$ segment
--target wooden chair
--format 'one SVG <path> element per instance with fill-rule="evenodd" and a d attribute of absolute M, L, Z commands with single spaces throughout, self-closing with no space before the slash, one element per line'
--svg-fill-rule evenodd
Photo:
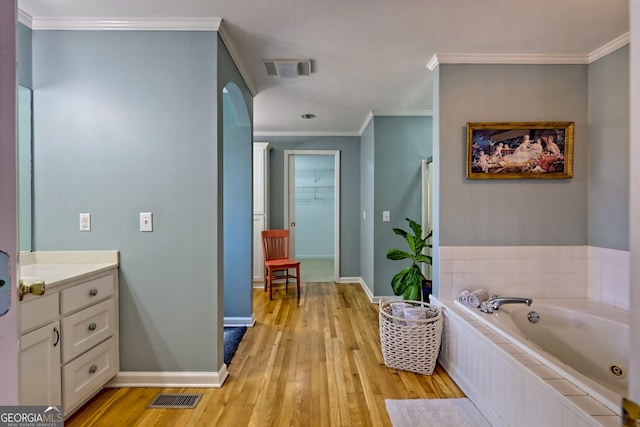
<path fill-rule="evenodd" d="M 273 281 L 275 280 L 284 279 L 286 284 L 286 288 L 287 292 L 289 279 L 296 279 L 297 285 L 297 296 L 300 297 L 300 261 L 289 259 L 289 230 L 265 230 L 261 232 L 262 238 L 264 258 L 265 278 L 265 291 L 269 288 L 269 298 L 272 299 Z M 295 275 L 290 274 L 290 269 L 296 269 Z M 283 275 L 274 275 L 275 272 L 283 272 Z"/>

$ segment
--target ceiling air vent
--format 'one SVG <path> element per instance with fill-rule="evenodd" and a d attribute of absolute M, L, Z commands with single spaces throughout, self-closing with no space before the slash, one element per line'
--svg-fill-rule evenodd
<path fill-rule="evenodd" d="M 311 60 L 307 59 L 265 59 L 263 61 L 267 75 L 270 76 L 274 76 L 284 78 L 290 78 L 302 76 L 309 76 L 311 72 Z"/>

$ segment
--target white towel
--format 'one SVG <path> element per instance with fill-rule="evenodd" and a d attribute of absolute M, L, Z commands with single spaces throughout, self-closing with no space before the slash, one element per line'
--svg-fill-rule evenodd
<path fill-rule="evenodd" d="M 467 302 L 469 307 L 474 308 L 479 308 L 482 302 L 490 299 L 488 294 L 485 289 L 480 288 L 475 290 L 468 295 L 467 296 Z"/>
<path fill-rule="evenodd" d="M 401 318 L 405 318 L 405 315 L 404 310 L 407 308 L 412 308 L 413 306 L 407 303 L 403 302 L 392 302 L 390 304 L 392 311 L 392 316 Z M 399 320 L 393 319 L 394 322 L 396 322 L 401 325 L 405 325 L 405 322 Z"/>
<path fill-rule="evenodd" d="M 457 300 L 459 302 L 464 305 L 466 305 L 468 304 L 467 299 L 470 292 L 469 291 L 465 289 L 458 295 Z"/>
<path fill-rule="evenodd" d="M 408 320 L 416 320 L 427 319 L 427 311 L 425 307 L 413 307 L 409 308 L 404 308 L 404 318 Z M 406 321 L 406 326 L 417 327 L 417 322 Z"/>

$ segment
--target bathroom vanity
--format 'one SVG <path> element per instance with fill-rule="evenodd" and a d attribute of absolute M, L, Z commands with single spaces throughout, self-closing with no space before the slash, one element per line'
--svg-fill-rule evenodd
<path fill-rule="evenodd" d="M 20 255 L 20 274 L 24 296 L 20 304 L 20 358 L 20 405 L 63 405 L 66 418 L 94 395 L 119 372 L 118 325 L 118 251 L 61 251 L 57 252 L 33 252 Z M 44 293 L 40 295 L 39 285 L 43 280 L 45 284 Z"/>

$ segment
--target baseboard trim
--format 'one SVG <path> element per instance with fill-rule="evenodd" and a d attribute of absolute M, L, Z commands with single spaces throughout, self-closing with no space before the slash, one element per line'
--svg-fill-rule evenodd
<path fill-rule="evenodd" d="M 370 302 L 373 303 L 374 301 L 374 297 L 370 290 L 363 279 L 360 277 L 340 277 L 339 279 L 339 283 L 356 283 L 360 284 L 361 287 L 367 296 Z"/>
<path fill-rule="evenodd" d="M 224 317 L 224 327 L 237 327 L 242 326 L 253 327 L 256 322 L 255 317 L 252 313 L 252 317 Z"/>
<path fill-rule="evenodd" d="M 296 254 L 296 259 L 300 260 L 319 259 L 325 260 L 334 259 L 334 255 L 313 255 L 315 254 L 307 255 L 302 255 Z"/>
<path fill-rule="evenodd" d="M 386 301 L 395 300 L 401 300 L 403 297 L 384 295 L 386 296 L 375 296 L 371 291 L 364 280 L 360 277 L 339 277 L 339 283 L 356 283 L 360 284 L 363 290 L 372 304 L 378 304 L 381 299 Z"/>
<path fill-rule="evenodd" d="M 227 367 L 224 363 L 219 372 L 141 372 L 131 371 L 118 373 L 105 387 L 111 388 L 132 387 L 156 387 L 160 388 L 175 387 L 206 388 L 221 388 L 228 375 Z"/>

